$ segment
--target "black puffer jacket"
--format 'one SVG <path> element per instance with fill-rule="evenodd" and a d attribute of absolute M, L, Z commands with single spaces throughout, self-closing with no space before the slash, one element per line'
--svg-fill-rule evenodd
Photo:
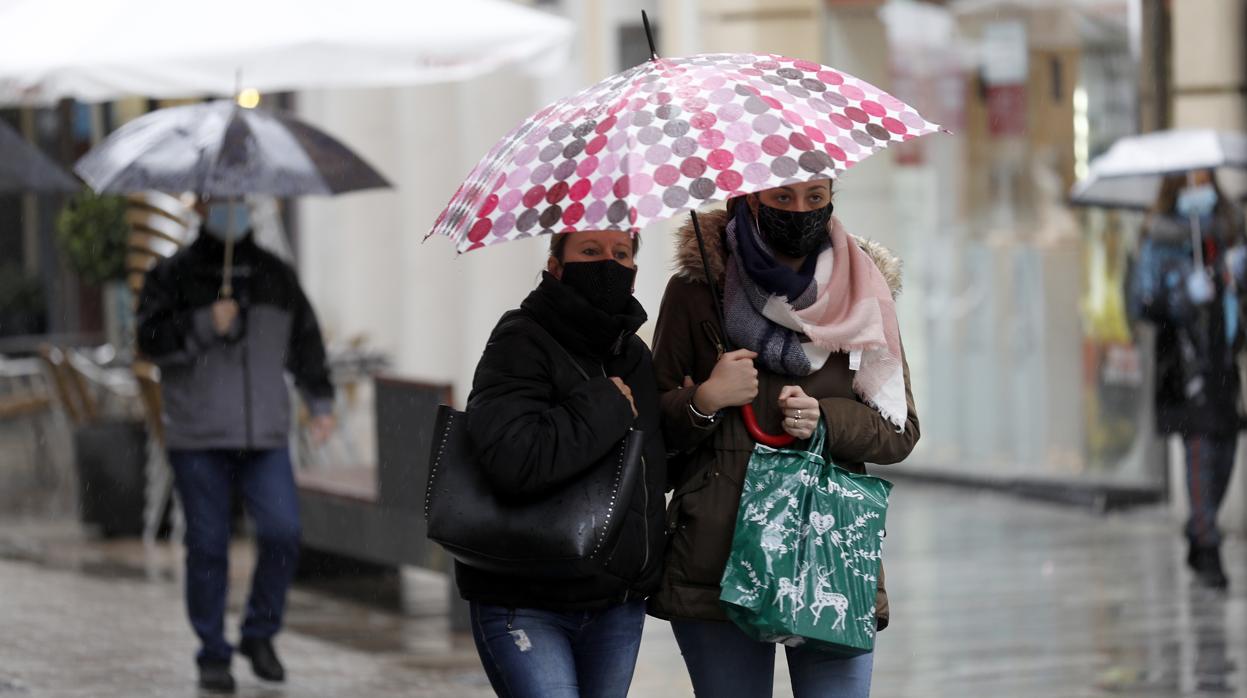
<path fill-rule="evenodd" d="M 482 465 L 497 488 L 519 497 L 536 496 L 582 472 L 615 447 L 633 425 L 645 433 L 645 480 L 629 503 L 621 537 L 604 573 L 581 579 L 554 581 L 497 575 L 456 563 L 458 588 L 465 599 L 508 607 L 577 610 L 598 609 L 652 593 L 657 587 L 664 543 L 665 450 L 661 435 L 658 399 L 650 350 L 634 333 L 647 317 L 635 299 L 628 313 L 613 317 L 591 306 L 579 294 L 546 273 L 540 286 L 526 298 L 520 309 L 505 314 L 494 330 L 476 371 L 467 407 L 468 428 Z M 639 417 L 634 420 L 631 407 L 608 376 L 620 377 L 631 389 Z M 591 378 L 587 382 L 552 339 L 568 351 Z"/>

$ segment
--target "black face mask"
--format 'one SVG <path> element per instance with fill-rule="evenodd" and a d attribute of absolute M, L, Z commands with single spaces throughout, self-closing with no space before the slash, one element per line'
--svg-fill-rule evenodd
<path fill-rule="evenodd" d="M 758 223 L 763 240 L 776 252 L 792 258 L 802 258 L 817 251 L 828 238 L 828 226 L 834 207 L 830 202 L 824 207 L 805 212 L 789 211 L 770 207 L 759 202 L 758 211 Z"/>
<path fill-rule="evenodd" d="M 561 282 L 575 290 L 593 306 L 611 315 L 619 315 L 627 310 L 631 300 L 636 271 L 612 260 L 604 260 L 593 262 L 564 262 Z"/>

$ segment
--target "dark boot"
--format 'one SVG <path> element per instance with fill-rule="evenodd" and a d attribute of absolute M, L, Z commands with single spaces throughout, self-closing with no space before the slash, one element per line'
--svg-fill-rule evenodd
<path fill-rule="evenodd" d="M 198 682 L 199 688 L 207 692 L 223 694 L 235 694 L 236 686 L 228 662 L 198 662 L 199 678 Z"/>
<path fill-rule="evenodd" d="M 1199 583 L 1203 586 L 1215 589 L 1226 589 L 1228 585 L 1228 579 L 1225 575 L 1218 546 L 1202 546 L 1192 545 L 1188 557 L 1188 564 L 1195 573 Z"/>
<path fill-rule="evenodd" d="M 253 672 L 260 679 L 273 682 L 283 682 L 285 677 L 284 668 L 277 655 L 270 639 L 243 638 L 237 650 L 250 660 Z"/>

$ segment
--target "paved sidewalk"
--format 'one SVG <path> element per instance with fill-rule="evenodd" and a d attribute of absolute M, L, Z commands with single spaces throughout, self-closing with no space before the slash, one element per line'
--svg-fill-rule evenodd
<path fill-rule="evenodd" d="M 902 484 L 895 490 L 886 549 L 894 625 L 880 636 L 873 695 L 879 697 L 995 696 L 1049 698 L 1124 696 L 1247 696 L 1247 551 L 1237 538 L 1226 545 L 1227 567 L 1234 585 L 1227 596 L 1192 588 L 1181 563 L 1183 552 L 1176 526 L 1158 509 L 1099 518 L 1083 511 L 1014 500 L 996 495 Z M 71 524 L 0 522 L 0 697 L 80 697 L 194 696 L 192 656 L 195 642 L 182 613 L 178 546 L 166 545 L 147 551 L 139 543 L 92 541 Z M 278 640 L 291 677 L 285 687 L 261 686 L 242 661 L 234 664 L 242 696 L 457 696 L 491 696 L 468 638 L 449 635 L 444 617 L 444 580 L 414 571 L 403 577 L 409 592 L 402 612 L 298 586 L 291 595 L 288 630 Z M 631 695 L 658 698 L 691 696 L 691 689 L 668 626 L 650 621 Z M 236 627 L 250 565 L 251 546 L 239 542 L 232 553 L 231 630 Z M 782 660 L 777 673 L 777 696 L 790 695 Z"/>

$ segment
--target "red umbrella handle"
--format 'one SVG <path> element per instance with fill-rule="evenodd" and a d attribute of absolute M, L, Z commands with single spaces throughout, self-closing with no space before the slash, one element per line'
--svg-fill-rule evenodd
<path fill-rule="evenodd" d="M 795 436 L 785 433 L 777 435 L 770 434 L 764 431 L 759 424 L 752 404 L 740 406 L 742 417 L 747 430 L 751 437 L 757 442 L 773 448 L 783 448 L 793 444 L 796 440 Z"/>

